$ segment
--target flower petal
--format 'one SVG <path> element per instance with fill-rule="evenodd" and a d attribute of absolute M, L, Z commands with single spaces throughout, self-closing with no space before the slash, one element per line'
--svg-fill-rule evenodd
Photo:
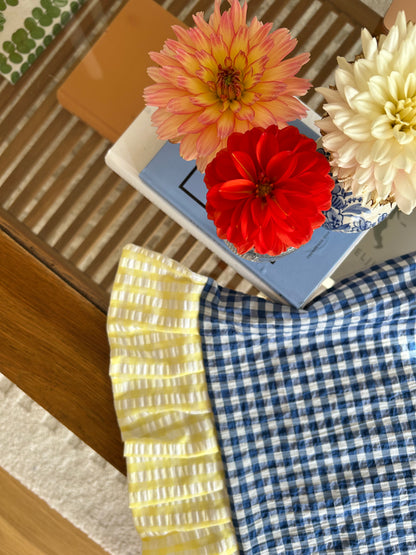
<path fill-rule="evenodd" d="M 252 183 L 256 183 L 257 179 L 257 170 L 254 162 L 250 155 L 246 152 L 240 151 L 232 151 L 231 155 L 234 165 L 239 173 L 244 179 L 249 179 Z"/>
<path fill-rule="evenodd" d="M 346 136 L 353 140 L 361 142 L 371 139 L 371 134 L 369 128 L 368 121 L 368 117 L 358 114 L 348 118 L 348 120 L 339 125 L 342 129 Z"/>
<path fill-rule="evenodd" d="M 231 155 L 225 148 L 216 154 L 215 160 L 206 167 L 204 178 L 205 183 L 209 189 L 210 188 L 219 183 L 238 178 L 241 177 L 232 160 Z"/>
<path fill-rule="evenodd" d="M 189 134 L 184 136 L 181 140 L 180 145 L 180 156 L 185 160 L 191 160 L 195 159 L 195 155 L 197 139 L 197 135 L 193 134 Z"/>
<path fill-rule="evenodd" d="M 274 181 L 283 180 L 290 176 L 297 167 L 297 157 L 286 151 L 285 151 L 272 155 L 267 163 L 266 170 L 266 175 L 270 177 Z"/>
<path fill-rule="evenodd" d="M 227 199 L 237 200 L 246 198 L 251 195 L 255 192 L 255 184 L 250 180 L 242 178 L 230 180 L 220 185 L 219 189 L 224 198 Z"/>
<path fill-rule="evenodd" d="M 257 231 L 257 227 L 253 220 L 252 215 L 252 199 L 247 199 L 241 212 L 241 232 L 243 237 L 246 241 L 250 241 Z"/>
<path fill-rule="evenodd" d="M 196 105 L 201 107 L 214 106 L 218 106 L 218 99 L 217 95 L 212 92 L 206 89 L 205 91 L 197 95 L 191 95 L 189 98 L 192 103 Z"/>
<path fill-rule="evenodd" d="M 259 101 L 262 102 L 274 100 L 276 98 L 282 93 L 283 93 L 286 88 L 286 86 L 281 82 L 272 81 L 268 82 L 261 81 L 255 86 L 254 90 L 259 96 Z"/>
<path fill-rule="evenodd" d="M 225 110 L 221 115 L 217 122 L 217 129 L 218 137 L 222 139 L 227 138 L 234 130 L 235 116 L 231 110 Z"/>
<path fill-rule="evenodd" d="M 263 132 L 259 138 L 257 143 L 256 150 L 256 157 L 260 167 L 266 174 L 267 171 L 267 166 L 271 158 L 279 152 L 279 143 L 278 139 L 274 133 Z"/>
<path fill-rule="evenodd" d="M 185 135 L 199 133 L 203 131 L 207 126 L 199 120 L 198 114 L 193 114 L 185 120 L 182 114 L 182 121 L 178 127 L 177 132 L 180 135 Z"/>
<path fill-rule="evenodd" d="M 242 69 L 247 66 L 247 57 L 245 53 L 249 51 L 248 42 L 248 30 L 247 26 L 242 26 L 244 27 L 240 27 L 234 37 L 232 38 L 229 53 L 230 58 L 238 63 L 237 67 Z"/>
<path fill-rule="evenodd" d="M 213 104 L 205 107 L 199 114 L 199 121 L 205 125 L 209 125 L 214 124 L 217 122 L 221 115 L 220 107 L 218 102 L 217 104 Z M 198 108 L 200 110 L 202 109 Z"/>
<path fill-rule="evenodd" d="M 162 122 L 158 123 L 157 132 L 158 135 L 161 140 L 171 140 L 180 137 L 180 133 L 178 131 L 179 126 L 183 123 L 183 114 L 168 114 L 168 116 L 163 116 L 161 121 Z M 152 116 L 152 121 L 158 121 L 158 110 Z"/>
<path fill-rule="evenodd" d="M 371 134 L 375 139 L 388 140 L 394 136 L 393 128 L 390 119 L 385 115 L 379 117 L 372 123 L 371 128 Z"/>
<path fill-rule="evenodd" d="M 184 97 L 187 93 L 174 87 L 166 85 L 165 83 L 156 83 L 149 86 L 144 89 L 144 97 L 147 104 L 154 106 L 162 107 L 166 107 L 172 98 L 177 97 Z"/>
<path fill-rule="evenodd" d="M 187 114 L 199 112 L 201 111 L 201 108 L 190 101 L 190 98 L 187 96 L 178 96 L 180 97 L 175 97 L 170 100 L 166 106 L 167 110 L 177 114 Z"/>
<path fill-rule="evenodd" d="M 235 116 L 236 118 L 240 120 L 244 120 L 249 122 L 254 120 L 256 113 L 254 109 L 251 105 L 247 105 L 243 102 L 239 102 L 238 105 L 238 110 L 235 110 Z"/>
<path fill-rule="evenodd" d="M 197 155 L 202 157 L 207 156 L 214 152 L 220 144 L 220 140 L 217 133 L 217 129 L 216 125 L 211 125 L 205 128 L 200 134 L 197 139 Z"/>

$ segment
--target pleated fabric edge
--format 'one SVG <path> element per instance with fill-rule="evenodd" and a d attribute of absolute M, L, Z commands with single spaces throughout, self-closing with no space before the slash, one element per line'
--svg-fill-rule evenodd
<path fill-rule="evenodd" d="M 124 444 L 129 486 L 129 502 L 136 528 L 142 539 L 143 554 L 230 555 L 239 553 L 232 521 L 222 463 L 206 381 L 198 322 L 200 296 L 208 278 L 192 272 L 182 265 L 162 255 L 134 245 L 127 245 L 123 250 L 112 291 L 107 322 L 107 330 L 110 346 L 110 368 L 115 408 Z"/>

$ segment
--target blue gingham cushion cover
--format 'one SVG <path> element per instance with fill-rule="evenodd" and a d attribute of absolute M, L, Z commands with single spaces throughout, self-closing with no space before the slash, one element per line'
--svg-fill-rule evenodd
<path fill-rule="evenodd" d="M 416 446 L 415 317 L 416 269 L 415 256 L 406 256 L 353 277 L 312 303 L 306 310 L 298 310 L 226 289 L 209 279 L 200 298 L 199 324 L 207 379 L 241 554 L 360 553 L 365 554 L 416 553 Z"/>

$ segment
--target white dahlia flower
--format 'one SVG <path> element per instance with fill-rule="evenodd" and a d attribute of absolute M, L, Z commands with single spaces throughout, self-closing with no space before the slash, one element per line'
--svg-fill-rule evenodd
<path fill-rule="evenodd" d="M 327 116 L 317 123 L 323 133 L 323 146 L 330 153 L 332 172 L 355 194 L 373 202 L 393 199 L 404 213 L 409 214 L 416 205 L 416 26 L 412 23 L 407 23 L 405 13 L 401 11 L 387 36 L 382 34 L 377 40 L 364 28 L 361 36 L 363 56 L 351 63 L 340 57 L 335 74 L 335 89 L 317 88 L 327 102 L 324 106 Z"/>

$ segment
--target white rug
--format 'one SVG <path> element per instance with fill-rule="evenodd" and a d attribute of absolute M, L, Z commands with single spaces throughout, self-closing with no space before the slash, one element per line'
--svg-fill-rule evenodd
<path fill-rule="evenodd" d="M 113 555 L 136 555 L 141 552 L 139 536 L 135 529 L 128 503 L 127 478 L 123 475 L 24 393 L 1 373 L 0 376 L 0 465 L 11 475 L 36 494 L 104 549 Z"/>

